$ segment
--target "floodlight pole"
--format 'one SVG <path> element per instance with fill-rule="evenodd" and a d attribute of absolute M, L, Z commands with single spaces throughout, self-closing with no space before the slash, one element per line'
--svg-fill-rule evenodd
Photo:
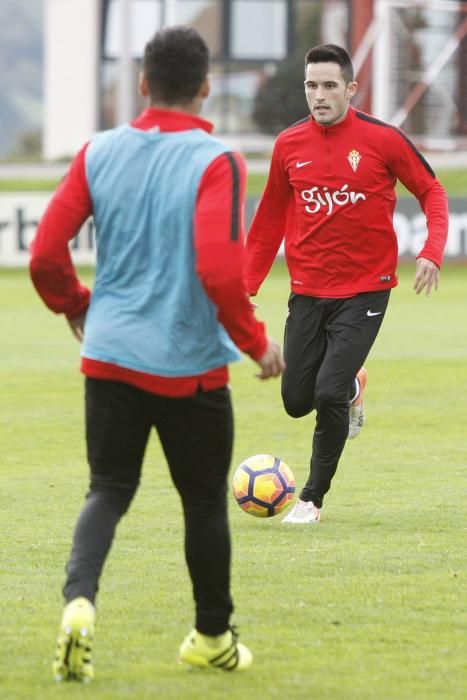
<path fill-rule="evenodd" d="M 396 126 L 401 126 L 415 105 L 434 81 L 453 53 L 467 34 L 467 16 L 457 30 L 454 35 L 447 40 L 443 49 L 425 71 L 420 82 L 414 87 L 406 99 L 404 103 L 397 111 L 391 119 L 390 123 Z"/>
<path fill-rule="evenodd" d="M 376 117 L 385 121 L 389 121 L 390 113 L 390 98 L 388 86 L 388 78 L 390 71 L 392 56 L 389 32 L 390 22 L 390 8 L 386 0 L 376 0 L 374 8 L 374 29 L 381 28 L 373 49 L 372 74 L 372 112 Z M 372 38 L 370 34 L 368 38 Z"/>
<path fill-rule="evenodd" d="M 163 0 L 162 7 L 162 27 L 174 26 L 177 22 L 177 17 L 176 8 L 177 0 Z"/>
<path fill-rule="evenodd" d="M 131 0 L 120 0 L 120 46 L 118 90 L 117 117 L 117 123 L 123 123 L 128 122 L 133 118 L 134 100 L 134 70 L 131 47 Z"/>

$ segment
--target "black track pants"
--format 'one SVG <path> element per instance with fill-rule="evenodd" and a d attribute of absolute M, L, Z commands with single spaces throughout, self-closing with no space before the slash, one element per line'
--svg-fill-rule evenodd
<path fill-rule="evenodd" d="M 233 608 L 230 592 L 231 543 L 227 514 L 227 478 L 231 457 L 233 434 L 233 416 L 229 390 L 225 388 L 197 394 L 187 398 L 172 398 L 154 395 L 123 383 L 86 378 L 86 431 L 88 458 L 91 470 L 90 491 L 76 524 L 64 591 L 67 602 L 80 595 L 94 601 L 98 588 L 99 578 L 114 537 L 117 524 L 130 505 L 139 483 L 144 454 L 151 427 L 155 427 L 165 454 L 173 481 L 181 497 L 185 524 L 185 555 L 192 583 L 196 609 L 195 627 L 206 634 L 216 635 L 226 631 Z M 148 542 L 148 549 L 157 548 L 157 542 Z"/>
<path fill-rule="evenodd" d="M 355 376 L 363 364 L 376 338 L 386 311 L 390 291 L 363 293 L 347 299 L 325 299 L 291 294 L 289 300 L 289 314 L 285 325 L 284 352 L 286 368 L 282 378 L 282 397 L 285 409 L 291 417 L 301 417 L 316 409 L 316 425 L 314 433 L 309 478 L 299 497 L 305 500 L 311 500 L 320 508 L 325 494 L 329 489 L 348 435 L 349 421 L 349 400 L 355 391 Z"/>

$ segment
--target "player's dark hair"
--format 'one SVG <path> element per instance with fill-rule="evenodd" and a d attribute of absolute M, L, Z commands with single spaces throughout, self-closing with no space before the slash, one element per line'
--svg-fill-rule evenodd
<path fill-rule="evenodd" d="M 305 71 L 308 64 L 313 63 L 331 62 L 339 65 L 346 84 L 354 80 L 354 71 L 350 56 L 346 50 L 338 45 L 330 44 L 324 44 L 313 47 L 309 50 L 305 57 Z"/>
<path fill-rule="evenodd" d="M 209 67 L 209 50 L 204 40 L 194 28 L 175 26 L 158 31 L 145 47 L 143 62 L 143 71 L 147 80 L 151 102 L 163 102 L 169 105 L 178 104 L 187 104 L 195 97 L 208 73 Z"/>

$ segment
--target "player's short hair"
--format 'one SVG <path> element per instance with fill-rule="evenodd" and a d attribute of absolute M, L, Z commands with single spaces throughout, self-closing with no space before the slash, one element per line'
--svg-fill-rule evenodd
<path fill-rule="evenodd" d="M 195 97 L 208 73 L 209 67 L 209 49 L 201 36 L 194 28 L 175 26 L 158 31 L 146 45 L 143 60 L 143 71 L 147 80 L 150 97 L 152 102 L 161 101 L 169 105 L 178 104 L 187 104 Z"/>
<path fill-rule="evenodd" d="M 351 59 L 347 51 L 343 48 L 334 44 L 325 44 L 312 47 L 305 56 L 305 71 L 308 64 L 313 63 L 331 62 L 336 63 L 340 66 L 342 75 L 346 83 L 352 82 L 354 79 L 354 72 Z"/>

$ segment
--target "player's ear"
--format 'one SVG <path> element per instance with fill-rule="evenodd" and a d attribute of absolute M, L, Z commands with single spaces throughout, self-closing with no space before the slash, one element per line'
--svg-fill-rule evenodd
<path fill-rule="evenodd" d="M 199 95 L 201 98 L 205 99 L 209 96 L 211 88 L 210 77 L 209 73 L 204 80 L 200 88 Z"/>
<path fill-rule="evenodd" d="M 358 85 L 356 81 L 352 81 L 348 83 L 346 90 L 348 99 L 352 99 L 355 95 L 357 91 L 358 87 Z"/>
<path fill-rule="evenodd" d="M 142 97 L 148 97 L 149 95 L 149 88 L 147 79 L 145 74 L 140 72 L 139 77 L 139 92 Z"/>

